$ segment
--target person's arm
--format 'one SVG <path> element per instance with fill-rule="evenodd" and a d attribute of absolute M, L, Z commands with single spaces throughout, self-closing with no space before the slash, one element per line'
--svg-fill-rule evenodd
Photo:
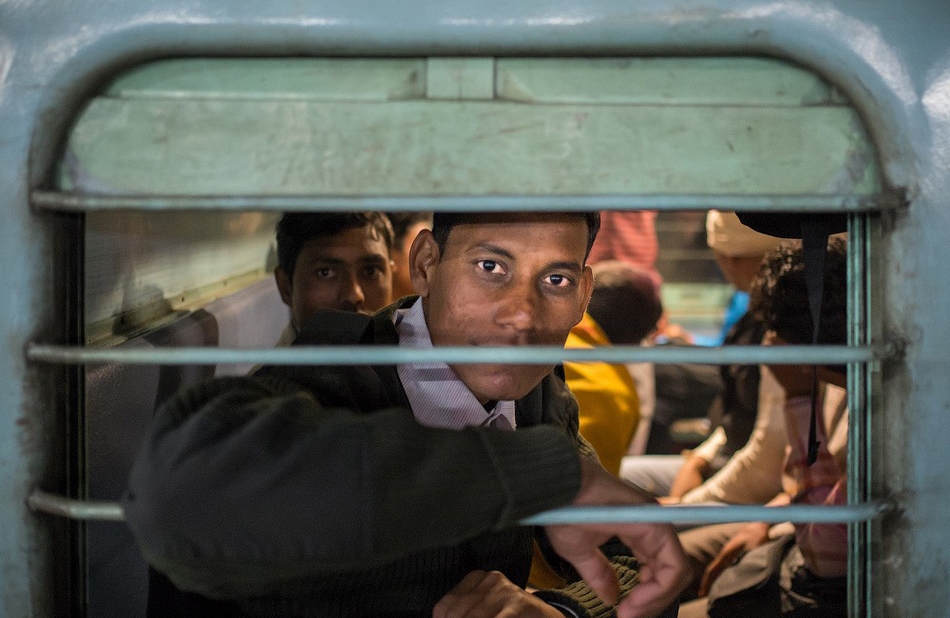
<path fill-rule="evenodd" d="M 214 381 L 180 394 L 159 412 L 132 471 L 124 504 L 127 521 L 147 559 L 181 588 L 216 598 L 262 594 L 288 578 L 365 568 L 429 548 L 457 544 L 488 530 L 509 527 L 528 515 L 571 503 L 582 484 L 577 448 L 561 429 L 545 426 L 511 432 L 477 429 L 460 431 L 432 429 L 417 425 L 409 411 L 397 409 L 362 415 L 341 409 L 323 407 L 291 381 L 234 378 Z M 438 504 L 439 517 L 432 517 L 433 504 Z"/>
<path fill-rule="evenodd" d="M 723 427 L 717 427 L 703 442 L 689 453 L 673 481 L 667 499 L 659 501 L 666 503 L 677 503 L 683 495 L 702 484 L 709 471 L 710 462 L 714 459 L 718 451 L 726 443 L 726 436 Z"/>
<path fill-rule="evenodd" d="M 784 391 L 766 367 L 762 367 L 756 425 L 749 442 L 732 456 L 720 470 L 701 485 L 681 497 L 681 504 L 696 504 L 714 502 L 737 504 L 763 503 L 782 490 L 781 478 L 787 444 L 786 427 L 784 415 Z"/>

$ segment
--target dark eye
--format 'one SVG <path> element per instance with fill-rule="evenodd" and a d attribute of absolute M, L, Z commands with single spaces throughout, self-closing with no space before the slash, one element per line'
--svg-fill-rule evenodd
<path fill-rule="evenodd" d="M 331 278 L 334 274 L 334 270 L 328 267 L 317 269 L 316 273 L 318 277 L 325 278 Z"/>
<path fill-rule="evenodd" d="M 556 287 L 561 288 L 568 287 L 571 283 L 571 279 L 565 275 L 559 274 L 550 274 L 546 279 L 548 283 Z"/>
<path fill-rule="evenodd" d="M 480 268 L 485 271 L 490 273 L 497 274 L 503 274 L 503 270 L 497 262 L 493 260 L 479 260 L 477 263 Z"/>

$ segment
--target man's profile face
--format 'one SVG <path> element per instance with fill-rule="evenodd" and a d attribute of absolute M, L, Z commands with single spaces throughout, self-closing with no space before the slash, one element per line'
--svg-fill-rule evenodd
<path fill-rule="evenodd" d="M 282 299 L 291 309 L 294 321 L 300 327 L 316 310 L 326 308 L 370 313 L 390 303 L 392 284 L 391 260 L 384 240 L 368 225 L 360 228 L 352 228 L 331 236 L 314 237 L 305 243 L 298 255 L 291 278 L 279 267 L 275 273 Z"/>
<path fill-rule="evenodd" d="M 487 215 L 477 221 L 452 228 L 441 256 L 432 234 L 425 231 L 416 238 L 410 258 L 414 287 L 423 299 L 427 325 L 434 345 L 455 346 L 563 345 L 570 330 L 582 317 L 592 290 L 592 274 L 584 264 L 587 242 L 587 227 L 584 217 L 565 214 L 528 213 Z M 480 401 L 517 399 L 527 394 L 552 369 L 552 365 L 454 365 L 453 370 Z"/>

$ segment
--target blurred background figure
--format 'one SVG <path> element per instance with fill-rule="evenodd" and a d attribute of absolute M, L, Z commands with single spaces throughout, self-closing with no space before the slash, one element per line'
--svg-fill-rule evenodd
<path fill-rule="evenodd" d="M 566 342 L 566 348 L 590 348 L 615 344 L 638 345 L 652 333 L 662 312 L 662 306 L 657 288 L 651 275 L 646 270 L 624 262 L 612 260 L 594 264 L 592 268 L 595 279 L 594 288 L 587 312 L 580 323 L 573 328 Z M 637 384 L 625 365 L 602 363 L 568 363 L 564 367 L 566 380 L 579 405 L 580 434 L 593 445 L 605 468 L 614 474 L 619 472 L 621 459 L 626 453 L 640 422 L 649 423 L 649 416 L 644 420 L 643 401 L 638 395 Z"/>
<path fill-rule="evenodd" d="M 624 478 L 659 496 L 678 498 L 697 487 L 723 467 L 728 459 L 748 442 L 759 414 L 760 369 L 755 365 L 732 365 L 719 368 L 680 364 L 656 366 L 657 401 L 646 456 L 625 458 L 620 472 Z M 740 292 L 748 293 L 764 255 L 780 244 L 780 239 L 759 233 L 743 225 L 734 213 L 711 210 L 707 215 L 707 242 L 725 278 Z M 670 433 L 675 423 L 690 418 L 702 419 L 703 431 L 714 428 L 707 438 L 693 451 L 682 454 L 671 453 L 676 444 Z M 760 319 L 746 311 L 729 329 L 723 345 L 759 345 L 766 329 Z M 712 400 L 705 397 L 715 392 Z M 768 402 L 776 398 L 768 395 Z"/>
<path fill-rule="evenodd" d="M 697 594 L 702 598 L 680 606 L 679 618 L 731 617 L 845 616 L 847 612 L 847 580 L 848 544 L 846 523 L 786 523 L 773 526 L 765 522 L 700 527 L 680 535 L 693 569 Z M 788 435 L 782 450 L 784 465 L 778 468 L 781 490 L 767 502 L 774 507 L 789 504 L 844 505 L 847 500 L 847 449 L 846 366 L 768 365 L 786 395 L 781 415 Z M 751 309 L 768 328 L 763 345 L 807 344 L 844 344 L 847 336 L 847 242 L 835 236 L 827 244 L 823 273 L 819 271 L 823 290 L 819 326 L 812 319 L 802 243 L 785 243 L 768 254 L 752 287 Z"/>
<path fill-rule="evenodd" d="M 659 248 L 655 224 L 657 216 L 657 211 L 602 211 L 600 231 L 588 258 L 588 263 L 592 265 L 603 261 L 616 260 L 644 269 L 650 276 L 657 288 L 661 284 L 662 278 L 656 268 L 656 264 Z"/>
<path fill-rule="evenodd" d="M 717 265 L 728 283 L 735 289 L 726 312 L 719 341 L 724 342 L 733 326 L 745 316 L 748 310 L 750 286 L 757 274 L 764 254 L 778 246 L 782 239 L 760 233 L 742 224 L 735 213 L 709 210 L 706 220 L 707 244 L 713 252 Z"/>
<path fill-rule="evenodd" d="M 402 297 L 415 294 L 409 278 L 409 250 L 413 241 L 420 231 L 424 229 L 431 229 L 432 223 L 432 213 L 423 211 L 413 211 L 411 212 L 396 212 L 386 213 L 392 225 L 394 237 L 392 252 L 393 265 L 392 282 L 392 299 L 395 300 Z"/>

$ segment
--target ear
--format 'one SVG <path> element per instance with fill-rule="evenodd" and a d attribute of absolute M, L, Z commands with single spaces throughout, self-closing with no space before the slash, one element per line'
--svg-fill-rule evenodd
<path fill-rule="evenodd" d="M 579 283 L 579 287 L 581 302 L 577 320 L 579 323 L 585 313 L 592 295 L 594 282 L 594 278 L 592 270 L 590 266 L 585 265 L 584 270 Z"/>
<path fill-rule="evenodd" d="M 274 273 L 276 284 L 282 300 L 287 306 L 292 306 L 292 282 L 291 280 L 280 266 L 276 266 Z"/>
<path fill-rule="evenodd" d="M 429 230 L 422 230 L 413 241 L 409 253 L 409 273 L 411 282 L 415 292 L 424 298 L 428 296 L 433 278 L 441 257 L 437 243 L 432 234 Z"/>

